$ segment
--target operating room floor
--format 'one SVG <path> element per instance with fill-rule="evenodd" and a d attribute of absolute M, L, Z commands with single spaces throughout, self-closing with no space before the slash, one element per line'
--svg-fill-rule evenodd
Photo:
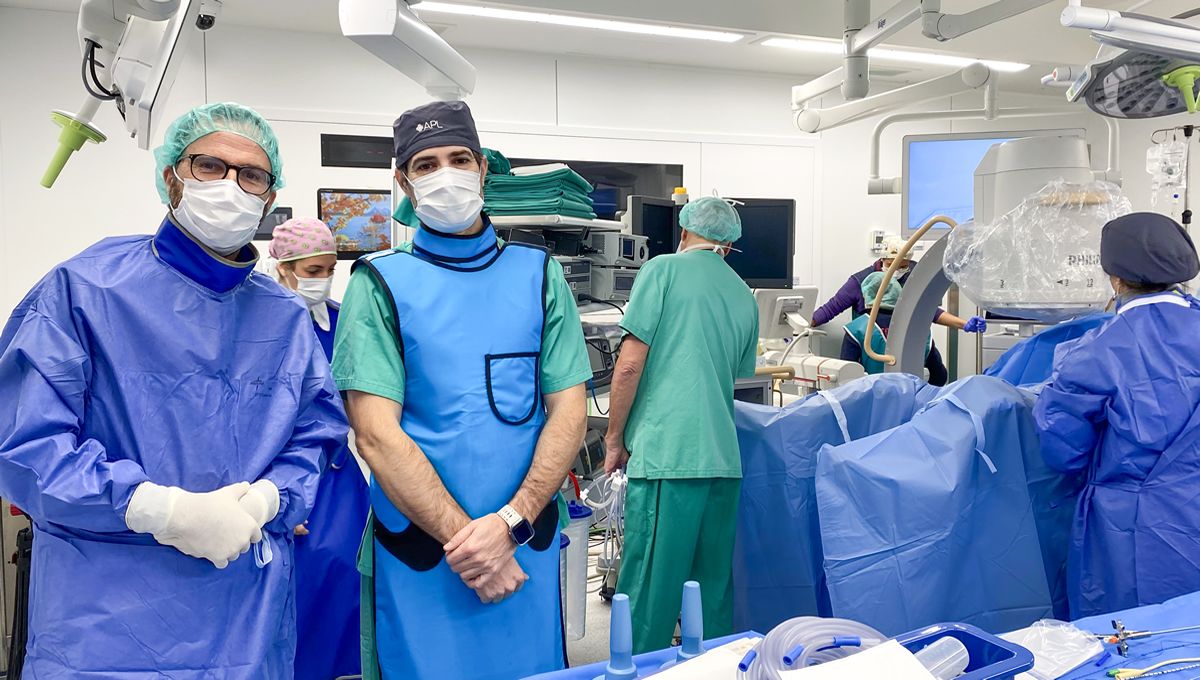
<path fill-rule="evenodd" d="M 572 667 L 585 665 L 601 661 L 606 661 L 609 657 L 610 605 L 602 599 L 598 593 L 588 594 L 586 613 L 585 637 L 577 641 L 568 641 L 567 645 L 569 662 Z"/>

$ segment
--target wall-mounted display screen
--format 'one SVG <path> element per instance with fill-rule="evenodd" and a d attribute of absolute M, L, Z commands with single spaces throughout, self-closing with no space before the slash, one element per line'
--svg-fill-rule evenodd
<path fill-rule="evenodd" d="M 339 259 L 355 259 L 362 255 L 392 248 L 391 192 L 383 190 L 345 189 L 318 189 L 318 218 L 327 224 L 335 236 Z"/>

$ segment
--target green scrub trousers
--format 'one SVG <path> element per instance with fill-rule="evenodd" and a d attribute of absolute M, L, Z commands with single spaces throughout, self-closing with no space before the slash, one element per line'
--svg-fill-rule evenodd
<path fill-rule="evenodd" d="M 702 592 L 705 640 L 732 634 L 733 599 L 732 578 L 732 558 L 741 479 L 639 479 L 628 480 L 623 553 L 617 591 L 629 595 L 632 614 L 634 653 L 638 654 L 667 648 L 671 645 L 681 607 L 683 583 L 690 580 L 698 581 Z"/>

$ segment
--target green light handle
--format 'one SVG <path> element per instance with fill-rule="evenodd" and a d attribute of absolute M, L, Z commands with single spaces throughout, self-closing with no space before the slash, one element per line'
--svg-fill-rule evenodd
<path fill-rule="evenodd" d="M 1198 106 L 1195 94 L 1195 81 L 1200 78 L 1200 66 L 1194 65 L 1188 65 L 1174 70 L 1163 77 L 1163 82 L 1168 86 L 1179 90 L 1184 99 L 1188 111 L 1191 115 L 1197 112 Z"/>
<path fill-rule="evenodd" d="M 86 142 L 100 143 L 106 141 L 106 136 L 98 130 L 85 122 L 76 119 L 69 114 L 61 111 L 53 111 L 50 118 L 62 128 L 58 142 L 58 147 L 48 167 L 41 180 L 41 185 L 46 188 L 51 188 L 73 153 L 81 149 Z"/>

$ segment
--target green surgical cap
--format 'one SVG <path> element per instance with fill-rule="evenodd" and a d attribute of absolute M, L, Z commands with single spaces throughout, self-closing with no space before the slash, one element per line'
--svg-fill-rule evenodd
<path fill-rule="evenodd" d="M 717 243 L 731 243 L 738 240 L 742 236 L 741 220 L 736 210 L 722 198 L 711 196 L 706 196 L 690 202 L 683 207 L 680 214 L 680 226 L 701 237 Z"/>
<path fill-rule="evenodd" d="M 874 272 L 867 276 L 861 286 L 864 301 L 868 308 L 873 304 L 884 278 L 884 272 Z M 891 310 L 895 308 L 901 293 L 901 285 L 893 278 L 890 282 L 880 304 L 880 309 Z"/>
<path fill-rule="evenodd" d="M 171 123 L 164 135 L 163 144 L 155 150 L 157 188 L 164 204 L 169 203 L 168 191 L 163 176 L 165 170 L 175 165 L 189 145 L 206 135 L 216 132 L 228 132 L 242 136 L 258 144 L 266 154 L 276 179 L 273 190 L 278 190 L 284 186 L 282 167 L 277 138 L 268 122 L 253 109 L 234 103 L 213 103 L 194 108 Z"/>

